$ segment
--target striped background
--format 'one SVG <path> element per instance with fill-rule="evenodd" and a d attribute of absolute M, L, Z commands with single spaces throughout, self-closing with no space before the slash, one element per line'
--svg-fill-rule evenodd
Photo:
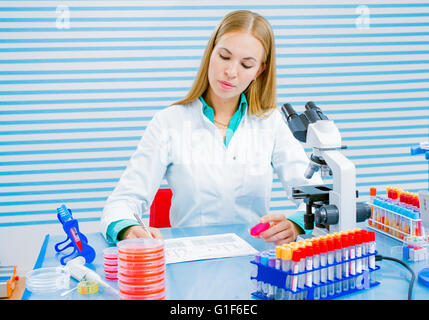
<path fill-rule="evenodd" d="M 98 231 L 98 221 L 105 201 L 117 182 L 153 114 L 184 96 L 192 84 L 206 43 L 216 25 L 226 13 L 238 9 L 249 9 L 262 14 L 271 22 L 275 33 L 277 50 L 278 105 L 289 102 L 300 112 L 307 101 L 313 100 L 339 127 L 348 150 L 343 153 L 356 163 L 358 188 L 363 201 L 367 199 L 369 187 L 376 186 L 381 190 L 390 184 L 407 190 L 416 191 L 428 188 L 428 161 L 422 156 L 410 156 L 410 146 L 429 140 L 429 3 L 425 1 L 366 1 L 365 6 L 355 1 L 241 1 L 235 0 L 198 3 L 194 1 L 0 1 L 0 262 L 35 261 L 30 253 L 18 259 L 15 250 L 38 251 L 45 233 L 62 233 L 56 217 L 56 207 L 63 203 L 72 209 L 84 232 Z M 283 188 L 276 177 L 273 185 L 271 212 L 289 212 L 295 207 L 285 197 Z"/>

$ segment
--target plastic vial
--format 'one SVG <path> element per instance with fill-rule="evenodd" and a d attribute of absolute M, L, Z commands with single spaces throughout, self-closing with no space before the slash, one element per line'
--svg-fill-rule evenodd
<path fill-rule="evenodd" d="M 315 286 L 314 291 L 314 300 L 319 300 L 320 298 L 320 268 L 319 270 L 320 264 L 320 247 L 318 242 L 314 242 L 316 243 L 313 243 L 313 254 L 314 252 L 313 259 L 313 269 L 315 269 L 313 272 L 313 282 Z"/>
<path fill-rule="evenodd" d="M 375 220 L 374 213 L 374 209 L 373 204 L 374 198 L 376 195 L 376 188 L 370 188 L 370 200 L 371 212 L 371 216 L 369 220 L 368 219 L 368 223 L 371 227 L 374 223 L 374 218 Z"/>
<path fill-rule="evenodd" d="M 342 278 L 342 245 L 341 240 L 338 236 L 336 239 L 335 237 L 335 264 L 336 262 L 335 270 L 335 274 L 336 280 L 341 280 Z M 335 290 L 336 294 L 338 294 L 342 292 L 342 288 L 341 281 L 337 281 L 335 284 Z"/>
<path fill-rule="evenodd" d="M 256 282 L 256 291 L 257 293 L 262 295 L 263 294 L 262 287 L 263 282 L 259 280 L 259 281 Z M 254 258 L 254 261 L 257 263 L 261 263 L 261 253 L 257 253 Z M 256 270 L 256 273 L 258 270 L 258 266 L 255 266 Z"/>
<path fill-rule="evenodd" d="M 332 282 L 335 281 L 335 268 L 334 264 L 335 260 L 335 244 L 334 239 L 330 238 L 332 239 L 328 239 L 328 266 L 329 264 L 328 271 L 328 281 L 330 282 L 328 286 L 328 295 L 331 296 L 335 294 L 335 284 Z"/>
<path fill-rule="evenodd" d="M 289 247 L 284 247 L 282 250 L 282 265 L 281 267 L 284 272 L 288 273 L 291 271 L 292 257 L 292 249 Z M 283 290 L 283 292 L 282 299 L 289 300 L 291 297 L 291 292 L 288 290 Z M 288 289 L 291 289 L 291 277 L 289 274 L 286 279 L 286 283 L 285 287 Z"/>
<path fill-rule="evenodd" d="M 328 260 L 328 245 L 326 240 L 322 240 L 319 242 L 320 250 L 320 268 L 321 266 L 320 273 L 320 281 L 325 284 L 320 288 L 320 294 L 321 298 L 326 298 L 328 295 L 327 291 L 328 289 L 326 284 L 328 280 L 328 276 L 327 278 L 328 272 L 327 266 Z"/>
<path fill-rule="evenodd" d="M 268 266 L 269 257 L 267 253 L 265 251 L 261 256 L 261 264 L 265 266 Z M 269 284 L 265 282 L 262 282 L 262 294 L 263 296 L 267 296 L 268 294 L 268 288 Z"/>
<path fill-rule="evenodd" d="M 296 298 L 298 287 L 298 275 L 300 268 L 299 264 L 300 264 L 302 252 L 301 249 L 297 249 L 293 251 L 292 258 L 292 263 L 291 268 L 292 272 L 291 279 L 291 292 L 292 290 L 291 296 L 291 300 L 296 300 Z"/>
<path fill-rule="evenodd" d="M 342 234 L 341 238 L 343 249 L 342 248 L 343 254 L 343 278 L 348 278 L 349 276 L 350 267 L 349 254 L 350 249 L 349 244 L 349 238 L 347 234 Z M 343 291 L 348 291 L 349 289 L 349 281 L 350 280 L 346 279 L 342 281 Z"/>
<path fill-rule="evenodd" d="M 306 276 L 305 272 L 306 264 L 306 252 L 305 247 L 301 249 L 301 258 L 299 264 L 299 273 L 300 273 L 298 277 L 298 287 L 301 291 L 297 294 L 297 300 L 303 300 L 304 298 L 304 292 Z"/>
<path fill-rule="evenodd" d="M 374 270 L 376 269 L 375 252 L 376 248 L 375 237 L 375 232 L 371 231 L 369 231 L 368 234 L 368 254 L 370 254 L 369 259 L 369 269 Z M 370 283 L 374 283 L 375 281 L 374 276 L 374 272 L 371 272 L 370 275 Z"/>
<path fill-rule="evenodd" d="M 282 247 L 280 246 L 276 246 L 275 253 L 276 257 L 275 262 L 275 267 L 277 270 L 281 270 L 282 262 L 281 256 L 282 254 Z M 282 296 L 282 289 L 276 286 L 274 286 L 274 299 L 276 300 L 280 300 Z"/>
<path fill-rule="evenodd" d="M 306 253 L 305 266 L 305 272 L 306 270 L 305 277 L 305 285 L 309 288 L 311 288 L 313 283 L 313 257 L 314 253 L 313 249 L 311 245 L 310 245 L 305 248 Z M 306 300 L 308 296 L 308 290 L 307 290 L 303 292 L 303 299 Z"/>
<path fill-rule="evenodd" d="M 274 294 L 276 286 L 274 285 L 268 284 L 268 292 L 267 297 L 270 299 L 274 299 Z M 276 257 L 274 256 L 269 256 L 268 266 L 272 268 L 275 268 L 276 264 Z"/>
<path fill-rule="evenodd" d="M 350 284 L 350 289 L 355 289 L 355 285 L 356 277 L 355 279 L 356 273 L 356 259 L 355 261 L 356 255 L 356 249 L 355 238 L 354 234 L 350 234 L 349 236 L 350 254 L 350 260 L 351 258 L 350 265 L 350 277 L 351 275 Z"/>

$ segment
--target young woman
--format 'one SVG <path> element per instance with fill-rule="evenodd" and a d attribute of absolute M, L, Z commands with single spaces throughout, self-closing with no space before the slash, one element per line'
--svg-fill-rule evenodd
<path fill-rule="evenodd" d="M 108 241 L 115 242 L 125 238 L 148 237 L 143 228 L 139 226 L 133 215 L 148 210 L 164 176 L 173 192 L 170 214 L 170 222 L 173 227 L 219 224 L 246 223 L 251 226 L 259 222 L 270 222 L 271 227 L 260 235 L 265 241 L 280 244 L 295 240 L 298 234 L 303 232 L 303 209 L 287 217 L 282 213 L 268 214 L 274 169 L 290 197 L 292 186 L 322 183 L 317 174 L 310 181 L 303 177 L 308 164 L 308 159 L 300 143 L 294 138 L 276 106 L 275 48 L 273 32 L 267 20 L 260 15 L 249 11 L 239 10 L 226 15 L 214 32 L 209 41 L 193 86 L 185 98 L 156 114 L 151 121 L 118 184 L 106 203 L 101 221 L 101 230 Z M 161 233 L 155 228 L 150 228 L 152 235 L 161 238 Z"/>

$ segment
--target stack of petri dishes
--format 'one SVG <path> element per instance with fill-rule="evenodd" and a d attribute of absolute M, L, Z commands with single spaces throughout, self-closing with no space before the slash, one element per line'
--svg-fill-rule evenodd
<path fill-rule="evenodd" d="M 118 251 L 118 283 L 120 294 L 120 299 L 125 300 L 161 300 L 165 299 L 165 265 L 164 244 L 163 240 L 155 239 L 140 238 L 138 239 L 130 239 L 121 241 L 117 243 Z"/>
<path fill-rule="evenodd" d="M 118 252 L 117 247 L 109 247 L 105 249 L 104 248 L 103 253 L 104 266 L 105 278 L 108 280 L 118 280 L 117 274 L 118 272 Z"/>
<path fill-rule="evenodd" d="M 70 281 L 70 274 L 68 270 L 64 268 L 60 267 L 49 267 L 43 268 L 35 269 L 27 273 L 25 277 L 25 285 L 27 290 L 33 292 L 37 293 L 46 294 L 52 293 L 64 289 L 69 289 Z"/>

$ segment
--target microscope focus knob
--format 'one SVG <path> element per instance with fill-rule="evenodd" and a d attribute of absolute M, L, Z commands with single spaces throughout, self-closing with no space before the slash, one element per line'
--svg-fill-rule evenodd
<path fill-rule="evenodd" d="M 315 219 L 316 225 L 333 225 L 338 223 L 339 219 L 339 213 L 338 208 L 334 205 L 324 205 L 322 206 L 316 210 L 315 215 Z"/>

